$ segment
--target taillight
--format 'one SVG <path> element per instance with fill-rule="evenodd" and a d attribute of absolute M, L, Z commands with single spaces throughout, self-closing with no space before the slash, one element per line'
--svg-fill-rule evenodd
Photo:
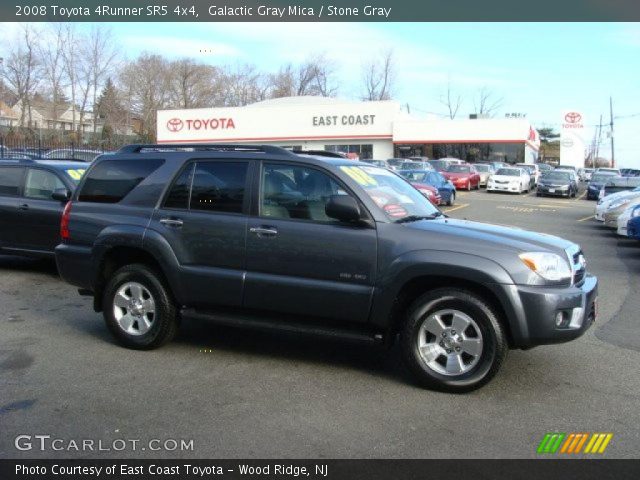
<path fill-rule="evenodd" d="M 62 214 L 60 226 L 60 235 L 63 241 L 65 240 L 69 240 L 70 238 L 69 224 L 72 202 L 68 201 L 65 206 Z"/>

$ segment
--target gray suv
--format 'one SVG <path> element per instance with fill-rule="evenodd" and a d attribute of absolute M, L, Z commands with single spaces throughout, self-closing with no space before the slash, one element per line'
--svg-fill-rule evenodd
<path fill-rule="evenodd" d="M 308 333 L 392 345 L 397 339 L 404 362 L 420 385 L 453 392 L 472 391 L 489 381 L 498 371 L 509 348 L 525 349 L 542 344 L 566 342 L 582 335 L 596 318 L 597 279 L 585 272 L 585 260 L 579 246 L 561 238 L 515 229 L 448 218 L 400 176 L 384 168 L 340 158 L 290 152 L 273 146 L 221 145 L 131 145 L 92 164 L 63 212 L 61 223 L 62 243 L 55 249 L 60 276 L 94 298 L 94 310 L 103 312 L 108 329 L 123 346 L 149 350 L 170 341 L 183 318 L 206 319 L 230 325 Z"/>

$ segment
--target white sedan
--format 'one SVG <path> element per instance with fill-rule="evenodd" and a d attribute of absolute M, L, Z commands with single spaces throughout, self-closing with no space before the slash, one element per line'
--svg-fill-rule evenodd
<path fill-rule="evenodd" d="M 524 168 L 510 167 L 504 167 L 498 169 L 489 179 L 487 183 L 487 191 L 492 192 L 501 191 L 517 193 L 528 192 L 530 189 L 531 179 L 529 174 Z"/>
<path fill-rule="evenodd" d="M 632 204 L 623 211 L 617 219 L 617 228 L 616 232 L 618 235 L 626 237 L 627 235 L 627 227 L 628 223 L 632 217 L 640 215 L 640 206 L 638 203 L 632 202 Z"/>

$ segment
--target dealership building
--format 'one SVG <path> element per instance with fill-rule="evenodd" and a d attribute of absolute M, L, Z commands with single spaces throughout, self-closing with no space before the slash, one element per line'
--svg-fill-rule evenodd
<path fill-rule="evenodd" d="M 323 97 L 286 97 L 261 102 L 241 107 L 163 110 L 157 112 L 157 143 L 239 143 L 276 145 L 288 148 L 312 150 L 319 149 L 347 153 L 350 157 L 364 159 L 384 159 L 394 157 L 425 156 L 430 158 L 455 157 L 470 161 L 505 161 L 511 163 L 525 162 L 532 163 L 537 159 L 540 142 L 538 132 L 525 118 L 447 120 L 421 119 L 405 113 L 400 103 L 393 101 L 362 102 Z"/>

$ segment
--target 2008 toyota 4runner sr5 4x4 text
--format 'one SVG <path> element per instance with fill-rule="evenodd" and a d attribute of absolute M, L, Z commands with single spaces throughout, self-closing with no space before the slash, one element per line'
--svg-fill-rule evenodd
<path fill-rule="evenodd" d="M 94 161 L 64 210 L 61 223 L 62 243 L 55 249 L 60 276 L 94 298 L 94 310 L 103 312 L 108 329 L 124 346 L 140 349 L 156 348 L 173 338 L 182 318 L 205 318 L 226 324 L 304 332 L 389 344 L 398 339 L 404 362 L 419 384 L 456 393 L 476 389 L 490 380 L 500 368 L 508 349 L 569 341 L 582 335 L 596 318 L 597 279 L 585 271 L 585 260 L 579 246 L 560 238 L 521 230 L 448 218 L 400 176 L 385 169 L 316 152 L 297 153 L 270 146 L 224 145 L 131 145 Z"/>

